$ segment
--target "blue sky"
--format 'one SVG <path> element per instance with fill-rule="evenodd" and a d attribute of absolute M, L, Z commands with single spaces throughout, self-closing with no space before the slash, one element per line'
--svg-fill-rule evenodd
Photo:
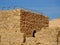
<path fill-rule="evenodd" d="M 11 10 L 12 8 L 12 7 L 16 6 L 16 7 L 28 9 L 36 12 L 42 13 L 47 16 L 49 16 L 50 19 L 56 18 L 60 18 L 60 0 L 0 0 L 0 10 L 2 7 L 6 7 L 6 8 L 3 9 L 7 9 L 7 6 L 8 8 L 9 6 Z"/>

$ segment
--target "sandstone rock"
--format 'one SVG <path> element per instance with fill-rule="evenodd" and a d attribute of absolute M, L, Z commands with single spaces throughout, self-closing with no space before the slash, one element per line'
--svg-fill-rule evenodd
<path fill-rule="evenodd" d="M 49 27 L 60 27 L 60 19 L 57 18 L 57 19 L 50 20 L 49 23 Z"/>
<path fill-rule="evenodd" d="M 35 34 L 37 41 L 38 42 L 40 42 L 40 45 L 57 45 L 57 40 L 58 30 L 55 29 L 57 28 L 43 28 L 41 31 Z"/>
<path fill-rule="evenodd" d="M 23 38 L 24 36 L 22 35 L 25 35 L 20 32 L 20 11 L 18 10 L 8 10 L 6 11 L 0 11 L 0 37 L 1 35 L 0 41 L 1 45 L 20 45 L 20 43 L 23 43 Z"/>

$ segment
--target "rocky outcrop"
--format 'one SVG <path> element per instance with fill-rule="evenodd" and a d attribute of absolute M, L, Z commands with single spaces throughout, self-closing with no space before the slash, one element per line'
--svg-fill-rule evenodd
<path fill-rule="evenodd" d="M 20 45 L 21 42 L 22 44 L 23 40 L 23 35 L 25 34 L 20 33 L 20 11 L 18 10 L 10 10 L 6 11 L 0 11 L 0 42 L 1 44 L 0 45 L 16 45 L 14 44 Z"/>
<path fill-rule="evenodd" d="M 55 19 L 55 20 L 50 21 L 50 22 L 48 21 L 48 17 L 45 18 L 46 17 L 38 14 L 36 14 L 31 12 L 23 11 L 18 9 L 17 10 L 6 10 L 6 11 L 0 11 L 0 45 L 60 45 L 60 19 Z M 34 33 L 30 34 L 32 29 L 34 29 L 35 30 L 34 32 L 32 31 Z M 26 34 L 25 33 L 21 33 L 21 29 L 23 29 L 23 31 L 22 32 L 24 31 L 25 32 L 26 31 Z M 34 37 L 28 37 L 28 36 L 30 36 L 34 34 Z M 41 28 L 40 26 L 44 27 L 44 28 L 40 29 Z M 36 30 L 40 30 L 40 31 L 35 32 Z M 49 25 L 48 25 L 48 22 L 49 22 Z M 27 35 L 28 33 L 29 35 Z M 25 23 L 26 23 L 26 26 Z M 27 35 L 27 38 L 26 35 Z M 26 15 L 26 14 L 28 14 Z M 33 15 L 35 15 L 33 16 Z M 40 18 L 40 17 L 42 17 Z M 31 22 L 31 21 L 33 21 Z M 29 32 L 27 33 L 27 32 Z M 38 16 L 37 15 L 38 15 Z M 26 16 L 26 17 L 25 17 Z M 27 18 L 28 18 L 28 19 Z M 24 20 L 25 19 L 25 20 Z M 45 20 L 46 20 L 46 21 Z M 40 22 L 41 22 L 41 23 Z M 45 22 L 45 23 L 44 22 Z M 33 25 L 32 24 L 33 24 Z M 40 24 L 41 24 L 41 25 Z M 22 26 L 21 26 L 22 25 Z M 46 27 L 47 26 L 47 27 Z M 49 27 L 48 26 L 49 26 Z M 35 27 L 35 28 L 34 28 Z M 35 30 L 36 29 L 36 30 Z M 27 31 L 26 30 L 27 30 Z M 29 31 L 28 31 L 29 30 Z"/>
<path fill-rule="evenodd" d="M 40 32 L 36 33 L 36 36 L 37 42 L 40 42 L 40 45 L 57 45 L 58 42 L 57 41 L 58 36 L 59 28 L 58 29 L 56 28 L 44 28 L 46 29 L 43 28 Z"/>
<path fill-rule="evenodd" d="M 48 17 L 45 16 L 41 14 L 35 13 L 28 11 L 24 10 L 20 10 L 20 28 L 21 32 L 26 34 L 27 37 L 33 37 L 33 33 L 41 30 L 41 28 L 46 27 L 50 26 L 49 25 L 49 21 Z"/>

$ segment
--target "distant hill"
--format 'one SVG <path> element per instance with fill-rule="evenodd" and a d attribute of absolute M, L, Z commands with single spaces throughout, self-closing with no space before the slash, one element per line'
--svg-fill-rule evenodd
<path fill-rule="evenodd" d="M 49 23 L 49 27 L 60 27 L 60 19 L 58 18 L 56 19 L 50 20 Z"/>

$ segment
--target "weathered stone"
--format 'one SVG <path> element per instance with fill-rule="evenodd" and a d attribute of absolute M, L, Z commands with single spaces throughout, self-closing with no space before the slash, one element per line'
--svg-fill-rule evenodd
<path fill-rule="evenodd" d="M 36 38 L 38 43 L 39 41 L 41 45 L 43 44 L 44 45 L 57 45 L 58 41 L 57 43 L 57 39 L 58 31 L 60 31 L 56 28 L 43 28 L 43 29 L 39 31 L 39 32 L 35 34 L 35 38 Z"/>
<path fill-rule="evenodd" d="M 19 45 L 24 42 L 25 42 L 25 37 L 30 37 L 34 36 L 35 38 L 34 34 L 39 31 L 40 31 L 42 27 L 47 27 L 49 26 L 49 24 L 48 20 L 49 22 L 48 17 L 46 17 L 41 14 L 36 13 L 25 10 L 19 9 L 15 9 L 17 10 L 6 10 L 0 11 L 0 33 L 1 39 L 0 40 L 1 44 L 0 45 Z M 39 44 L 38 42 L 37 44 Z M 47 25 L 48 26 L 46 26 L 46 25 Z M 31 41 L 32 41 L 32 40 L 31 39 Z M 34 45 L 34 42 L 33 43 Z"/>
<path fill-rule="evenodd" d="M 45 16 L 41 14 L 37 14 L 29 11 L 23 10 L 21 10 L 20 13 L 21 13 L 20 16 L 20 25 L 21 23 L 20 28 L 22 29 L 20 29 L 22 33 L 25 33 L 27 37 L 32 37 L 33 36 L 33 32 L 36 31 L 36 32 L 41 30 L 42 27 L 48 27 L 49 25 L 48 26 L 49 22 L 48 17 Z"/>

